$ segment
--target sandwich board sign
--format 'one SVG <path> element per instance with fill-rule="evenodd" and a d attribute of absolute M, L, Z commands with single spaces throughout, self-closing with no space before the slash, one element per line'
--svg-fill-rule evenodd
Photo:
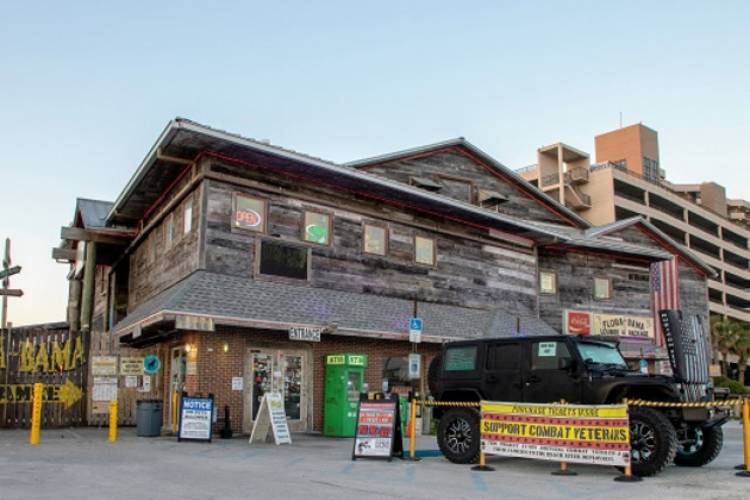
<path fill-rule="evenodd" d="M 252 430 L 249 443 L 266 442 L 270 430 L 273 434 L 275 445 L 286 444 L 291 444 L 292 442 L 284 407 L 284 403 L 280 393 L 274 392 L 264 393 Z"/>
<path fill-rule="evenodd" d="M 214 403 L 213 396 L 209 394 L 209 397 L 194 397 L 182 396 L 180 406 L 180 414 L 178 436 L 178 441 L 189 440 L 211 442 L 212 432 L 212 419 L 214 408 Z"/>
<path fill-rule="evenodd" d="M 391 399 L 377 400 L 367 400 L 365 394 L 359 404 L 352 456 L 352 460 L 359 458 L 380 458 L 390 460 L 395 456 L 400 458 L 403 454 L 403 448 L 400 421 L 398 396 L 393 395 Z"/>

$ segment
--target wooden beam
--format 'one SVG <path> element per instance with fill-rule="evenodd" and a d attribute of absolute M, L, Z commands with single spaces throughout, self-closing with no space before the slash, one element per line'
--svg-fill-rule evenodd
<path fill-rule="evenodd" d="M 61 238 L 67 240 L 90 241 L 99 243 L 121 245 L 127 244 L 129 239 L 135 237 L 135 231 L 110 229 L 104 230 L 95 230 L 73 227 L 64 227 L 61 228 Z"/>
<path fill-rule="evenodd" d="M 0 288 L 0 296 L 8 296 L 19 297 L 23 296 L 23 291 L 19 289 L 4 289 Z"/>
<path fill-rule="evenodd" d="M 59 260 L 76 261 L 76 249 L 70 249 L 54 247 L 52 249 L 52 258 L 55 260 Z"/>

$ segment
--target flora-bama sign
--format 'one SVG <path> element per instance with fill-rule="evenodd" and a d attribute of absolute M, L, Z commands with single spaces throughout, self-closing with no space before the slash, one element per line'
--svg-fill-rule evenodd
<path fill-rule="evenodd" d="M 608 314 L 588 311 L 570 310 L 564 310 L 564 323 L 565 333 L 571 335 L 595 335 L 640 338 L 646 339 L 654 337 L 654 331 L 653 318 L 646 316 L 641 316 L 618 314 Z"/>
<path fill-rule="evenodd" d="M 64 372 L 74 370 L 85 363 L 85 355 L 82 337 L 79 335 L 74 338 L 70 337 L 62 344 L 55 340 L 37 343 L 27 339 L 22 342 L 18 351 L 5 353 L 5 339 L 0 335 L 0 369 L 6 369 L 6 359 L 13 357 L 18 357 L 18 372 L 27 373 L 43 373 Z"/>

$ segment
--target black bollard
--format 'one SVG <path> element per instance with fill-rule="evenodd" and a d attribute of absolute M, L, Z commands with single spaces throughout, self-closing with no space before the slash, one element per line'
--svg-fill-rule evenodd
<path fill-rule="evenodd" d="M 224 426 L 220 433 L 220 437 L 223 439 L 228 439 L 232 438 L 232 434 L 230 419 L 230 413 L 229 406 L 225 404 Z"/>

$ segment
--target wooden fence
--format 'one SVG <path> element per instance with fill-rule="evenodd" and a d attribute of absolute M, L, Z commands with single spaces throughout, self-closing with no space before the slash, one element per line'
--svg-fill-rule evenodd
<path fill-rule="evenodd" d="M 0 427 L 13 428 L 30 427 L 33 384 L 39 382 L 44 383 L 42 424 L 44 428 L 81 425 L 86 425 L 86 386 L 88 367 L 88 344 L 80 333 L 70 333 L 67 323 L 50 323 L 0 331 Z"/>

